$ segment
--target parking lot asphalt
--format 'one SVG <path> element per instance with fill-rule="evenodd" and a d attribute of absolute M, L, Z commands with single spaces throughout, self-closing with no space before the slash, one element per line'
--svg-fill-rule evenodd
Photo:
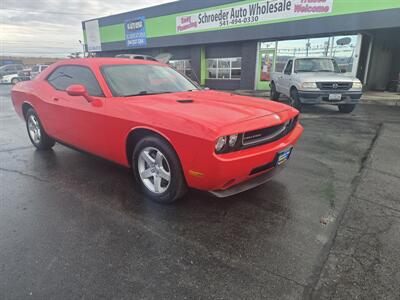
<path fill-rule="evenodd" d="M 35 151 L 28 138 L 24 123 L 16 115 L 11 104 L 9 85 L 0 87 L 0 299 L 80 299 L 84 298 L 129 299 L 251 299 L 370 298 L 396 299 L 400 292 L 400 134 L 400 107 L 361 105 L 350 115 L 339 114 L 334 107 L 308 107 L 300 118 L 305 130 L 287 168 L 273 180 L 258 188 L 229 198 L 219 199 L 202 192 L 192 190 L 178 203 L 166 206 L 153 203 L 138 193 L 129 170 L 92 156 L 80 153 L 57 144 L 50 153 Z"/>

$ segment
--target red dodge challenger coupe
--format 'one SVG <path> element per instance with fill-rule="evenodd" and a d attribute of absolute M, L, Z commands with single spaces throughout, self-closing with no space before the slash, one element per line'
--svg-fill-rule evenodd
<path fill-rule="evenodd" d="M 61 61 L 50 66 L 33 80 L 17 84 L 12 91 L 12 99 L 16 112 L 25 120 L 29 137 L 34 146 L 40 150 L 51 149 L 56 142 L 97 155 L 132 169 L 135 177 L 145 194 L 158 202 L 171 202 L 183 196 L 188 187 L 210 192 L 219 197 L 226 197 L 252 188 L 265 182 L 284 166 L 303 130 L 298 121 L 299 112 L 294 108 L 280 103 L 215 91 L 201 89 L 184 76 L 168 66 L 157 62 L 116 58 L 90 58 Z"/>

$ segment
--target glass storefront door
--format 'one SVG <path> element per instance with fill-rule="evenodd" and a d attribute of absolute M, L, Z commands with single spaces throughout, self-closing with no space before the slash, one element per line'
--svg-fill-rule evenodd
<path fill-rule="evenodd" d="M 256 89 L 259 90 L 268 90 L 270 89 L 269 85 L 271 76 L 271 72 L 274 72 L 275 58 L 275 49 L 270 49 L 268 50 L 260 50 L 259 53 L 258 63 L 257 80 Z"/>

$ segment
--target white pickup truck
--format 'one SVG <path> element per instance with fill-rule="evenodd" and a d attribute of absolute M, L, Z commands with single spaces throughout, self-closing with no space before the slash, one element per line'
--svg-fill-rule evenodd
<path fill-rule="evenodd" d="M 289 98 L 292 106 L 300 110 L 303 104 L 330 104 L 337 105 L 341 113 L 349 113 L 353 111 L 356 104 L 362 96 L 362 83 L 357 78 L 343 74 L 345 72 L 339 69 L 335 59 L 327 57 L 309 57 L 299 58 L 301 57 L 288 60 L 282 72 L 273 72 L 271 75 L 271 80 L 270 84 L 271 90 L 270 96 L 272 100 L 278 100 L 281 93 Z"/>

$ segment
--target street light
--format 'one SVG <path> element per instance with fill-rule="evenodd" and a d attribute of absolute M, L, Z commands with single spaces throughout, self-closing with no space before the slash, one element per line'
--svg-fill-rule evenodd
<path fill-rule="evenodd" d="M 85 58 L 85 47 L 84 43 L 80 40 L 78 40 L 79 42 L 82 46 L 83 52 L 82 51 L 83 55 L 83 58 Z"/>

